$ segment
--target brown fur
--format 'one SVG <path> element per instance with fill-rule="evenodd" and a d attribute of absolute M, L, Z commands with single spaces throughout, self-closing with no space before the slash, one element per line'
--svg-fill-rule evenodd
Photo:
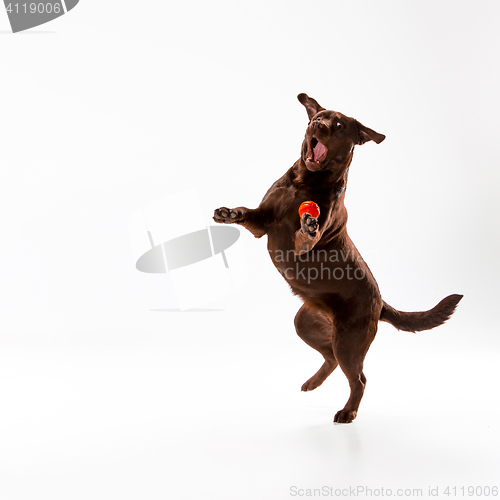
<path fill-rule="evenodd" d="M 348 170 L 352 160 L 354 147 L 369 141 L 382 142 L 386 137 L 340 113 L 326 110 L 305 94 L 299 94 L 298 99 L 305 107 L 310 121 L 303 141 L 300 159 L 269 189 L 258 208 L 252 209 L 241 207 L 230 209 L 223 207 L 215 210 L 214 221 L 221 223 L 236 223 L 246 227 L 257 239 L 268 234 L 268 249 L 274 264 L 296 294 L 305 301 L 295 318 L 295 325 L 298 335 L 309 345 L 321 353 L 325 360 L 319 371 L 303 384 L 302 391 L 312 390 L 322 384 L 338 364 L 348 379 L 351 393 L 344 408 L 336 413 L 334 422 L 350 423 L 356 416 L 366 383 L 363 367 L 364 358 L 375 336 L 379 320 L 389 322 L 399 329 L 413 332 L 431 329 L 443 323 L 451 316 L 462 295 L 449 295 L 430 311 L 409 313 L 396 310 L 382 300 L 376 281 L 348 235 L 346 230 L 347 214 L 344 201 Z M 299 218 L 298 211 L 300 203 L 311 200 L 320 206 L 320 214 L 316 220 L 308 213 Z"/>

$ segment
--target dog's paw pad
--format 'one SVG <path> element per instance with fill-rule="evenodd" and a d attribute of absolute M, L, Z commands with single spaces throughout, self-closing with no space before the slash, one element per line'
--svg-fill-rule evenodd
<path fill-rule="evenodd" d="M 319 226 L 318 219 L 312 216 L 307 212 L 302 215 L 301 222 L 301 227 L 304 234 L 306 234 L 312 238 L 316 237 Z"/>
<path fill-rule="evenodd" d="M 239 222 L 243 219 L 243 215 L 240 210 L 236 209 L 229 209 L 225 207 L 222 207 L 215 210 L 213 220 L 219 223 L 234 223 Z"/>
<path fill-rule="evenodd" d="M 353 410 L 346 410 L 344 409 L 337 412 L 334 418 L 334 422 L 337 423 L 349 423 L 353 421 L 356 417 L 357 413 L 357 411 Z"/>

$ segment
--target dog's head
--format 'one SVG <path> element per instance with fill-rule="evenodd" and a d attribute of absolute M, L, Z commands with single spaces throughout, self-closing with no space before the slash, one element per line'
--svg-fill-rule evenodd
<path fill-rule="evenodd" d="M 298 99 L 305 107 L 310 121 L 306 130 L 305 138 L 302 147 L 302 159 L 309 171 L 334 170 L 348 165 L 355 145 L 360 145 L 372 140 L 378 144 L 384 140 L 385 136 L 366 127 L 354 119 L 337 112 L 326 110 L 314 99 L 303 93 L 298 95 Z"/>

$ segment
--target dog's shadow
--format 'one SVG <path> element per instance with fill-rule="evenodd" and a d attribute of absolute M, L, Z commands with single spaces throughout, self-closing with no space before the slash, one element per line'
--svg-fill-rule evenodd
<path fill-rule="evenodd" d="M 323 413 L 328 416 L 329 422 L 324 424 L 308 426 L 304 427 L 298 434 L 301 435 L 314 447 L 319 454 L 326 456 L 330 456 L 340 454 L 346 458 L 357 459 L 363 454 L 363 443 L 360 437 L 357 426 L 352 424 L 341 424 L 332 422 L 331 408 L 325 407 Z"/>
<path fill-rule="evenodd" d="M 325 463 L 336 463 L 340 458 L 344 464 L 350 463 L 354 464 L 359 462 L 364 452 L 364 444 L 360 434 L 359 425 L 353 424 L 333 424 L 334 413 L 331 406 L 321 405 L 312 405 L 304 408 L 305 414 L 301 419 L 303 425 L 294 425 L 292 429 L 283 430 L 275 435 L 267 442 L 271 449 L 280 449 L 282 453 L 307 457 L 313 457 L 313 461 L 319 460 Z M 323 422 L 319 424 L 307 424 L 311 421 Z"/>

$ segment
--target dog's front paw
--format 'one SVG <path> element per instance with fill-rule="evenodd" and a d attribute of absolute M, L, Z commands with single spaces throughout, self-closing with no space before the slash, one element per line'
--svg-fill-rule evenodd
<path fill-rule="evenodd" d="M 225 207 L 222 207 L 215 210 L 213 219 L 215 222 L 229 224 L 242 222 L 244 218 L 244 211 L 241 209 L 229 209 Z"/>
<path fill-rule="evenodd" d="M 353 410 L 346 410 L 344 409 L 337 412 L 334 418 L 334 423 L 350 423 L 355 419 L 357 415 L 357 411 Z"/>
<path fill-rule="evenodd" d="M 317 236 L 317 232 L 319 227 L 318 219 L 311 216 L 308 212 L 302 214 L 301 221 L 301 226 L 302 232 L 308 236 L 313 239 Z"/>

